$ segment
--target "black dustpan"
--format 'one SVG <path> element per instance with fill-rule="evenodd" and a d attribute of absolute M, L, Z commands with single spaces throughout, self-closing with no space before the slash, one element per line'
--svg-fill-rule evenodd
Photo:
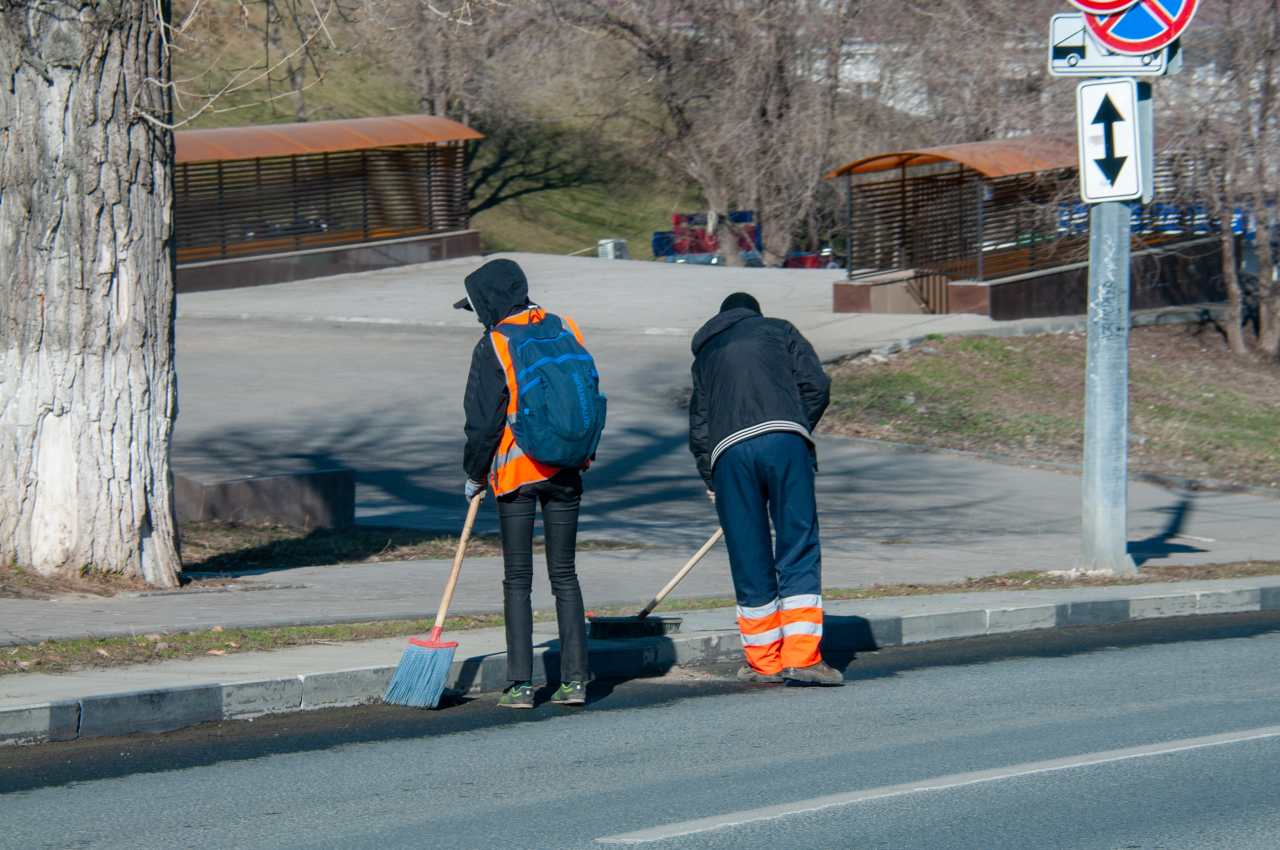
<path fill-rule="evenodd" d="M 661 602 L 692 569 L 723 535 L 723 530 L 719 528 L 712 536 L 657 595 L 637 615 L 617 617 L 589 617 L 590 628 L 589 637 L 593 639 L 613 640 L 660 636 L 678 632 L 683 618 L 650 616 L 650 612 Z"/>

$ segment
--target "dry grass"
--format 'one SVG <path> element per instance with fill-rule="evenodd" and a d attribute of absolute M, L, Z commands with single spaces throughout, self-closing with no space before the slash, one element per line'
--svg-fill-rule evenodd
<path fill-rule="evenodd" d="M 86 593 L 104 596 L 112 596 L 121 592 L 151 590 L 156 589 L 144 580 L 111 573 L 88 571 L 78 577 L 45 577 L 33 571 L 9 564 L 0 566 L 0 598 L 17 599 L 48 599 L 64 593 Z"/>
<path fill-rule="evenodd" d="M 444 532 L 391 527 L 355 526 L 346 528 L 305 530 L 286 526 L 235 522 L 183 523 L 181 530 L 184 570 L 194 573 L 225 572 L 324 565 L 352 564 L 453 558 L 459 541 L 458 536 Z M 497 534 L 474 534 L 468 544 L 467 557 L 501 556 L 503 550 Z M 615 541 L 578 539 L 577 551 L 606 551 L 651 548 L 645 544 Z M 544 552 L 542 538 L 534 538 L 534 553 Z"/>
<path fill-rule="evenodd" d="M 386 621 L 358 624 L 262 629 L 216 629 L 189 633 L 158 633 L 106 639 L 50 640 L 37 644 L 0 650 L 0 675 L 27 672 L 59 673 L 210 656 L 221 656 L 307 645 L 323 644 L 428 634 L 435 620 L 430 619 Z M 504 625 L 501 615 L 475 615 L 446 618 L 445 630 L 451 632 Z M 535 621 L 544 621 L 552 617 L 548 614 L 535 611 Z"/>
<path fill-rule="evenodd" d="M 1080 464 L 1083 450 L 1085 335 L 1075 333 L 1019 338 L 971 336 L 937 337 L 908 352 L 891 356 L 864 355 L 834 368 L 832 406 L 818 430 L 829 433 L 1004 455 L 1033 460 Z M 1230 355 L 1220 332 L 1211 324 L 1134 328 L 1130 348 L 1130 471 L 1185 478 L 1269 487 L 1280 482 L 1280 362 Z"/>
<path fill-rule="evenodd" d="M 255 570 L 453 558 L 459 537 L 442 532 L 391 527 L 356 526 L 348 528 L 307 530 L 279 525 L 232 522 L 183 523 L 180 528 L 184 569 L 180 577 L 183 588 L 201 588 L 222 585 L 234 580 L 225 574 Z M 50 599 L 62 594 L 74 593 L 110 596 L 129 591 L 149 591 L 159 589 L 145 581 L 116 573 L 87 570 L 76 576 L 45 577 L 12 565 L 0 566 L 0 598 Z M 497 534 L 476 534 L 468 544 L 467 557 L 499 556 L 503 551 Z M 605 551 L 654 548 L 645 544 L 603 540 L 579 539 L 577 551 Z M 544 550 L 541 538 L 534 538 L 534 553 L 541 554 Z"/>
<path fill-rule="evenodd" d="M 876 584 L 871 587 L 823 590 L 823 599 L 831 601 L 1015 590 L 1069 589 L 1087 587 L 1125 586 L 1137 584 L 1254 577 L 1280 575 L 1280 561 L 1252 561 L 1236 563 L 1187 566 L 1143 566 L 1137 576 L 1067 576 L 1031 571 L 971 578 L 964 581 L 934 584 Z M 704 610 L 735 606 L 735 600 L 728 598 L 703 598 L 683 600 L 667 600 L 656 607 L 655 612 Z M 601 606 L 590 612 L 600 616 L 619 616 L 634 612 L 638 606 Z"/>

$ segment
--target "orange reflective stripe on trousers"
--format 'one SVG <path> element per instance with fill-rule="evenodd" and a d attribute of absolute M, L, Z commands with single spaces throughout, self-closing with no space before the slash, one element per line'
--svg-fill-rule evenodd
<path fill-rule="evenodd" d="M 808 594 L 782 598 L 779 623 L 781 636 L 781 666 L 785 668 L 801 668 L 811 666 L 821 661 L 819 646 L 823 631 L 822 601 L 820 594 Z"/>
<path fill-rule="evenodd" d="M 762 674 L 769 675 L 780 673 L 783 667 L 782 656 L 783 639 L 778 599 L 765 605 L 752 608 L 737 606 L 737 618 L 742 641 L 747 660 L 753 669 Z"/>

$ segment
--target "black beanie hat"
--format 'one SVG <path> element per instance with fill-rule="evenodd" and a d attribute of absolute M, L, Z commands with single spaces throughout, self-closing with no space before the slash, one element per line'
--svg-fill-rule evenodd
<path fill-rule="evenodd" d="M 727 296 L 722 303 L 720 308 L 720 312 L 724 312 L 736 308 L 744 308 L 752 310 L 758 313 L 762 313 L 759 303 L 752 295 L 744 292 L 738 292 Z"/>

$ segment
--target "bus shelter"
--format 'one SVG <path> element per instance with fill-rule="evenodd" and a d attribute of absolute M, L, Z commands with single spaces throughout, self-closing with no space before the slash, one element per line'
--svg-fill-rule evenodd
<path fill-rule="evenodd" d="M 182 131 L 175 132 L 174 211 L 179 291 L 273 282 L 479 253 L 478 233 L 469 229 L 466 143 L 483 136 L 462 124 L 428 115 L 399 116 Z"/>
<path fill-rule="evenodd" d="M 911 299 L 908 309 L 931 313 L 968 312 L 975 293 L 987 299 L 987 311 L 996 318 L 1000 301 L 1009 302 L 1013 288 L 991 296 L 989 290 L 1002 282 L 1015 283 L 1024 307 L 1005 306 L 1006 318 L 1083 312 L 1079 269 L 1087 265 L 1089 212 L 1079 196 L 1076 143 L 1054 137 L 1026 136 L 879 154 L 854 161 L 825 176 L 846 179 L 847 232 L 846 259 L 849 281 L 893 276 Z M 1134 207 L 1133 250 L 1139 254 L 1166 243 L 1203 239 L 1212 233 L 1210 217 L 1199 207 L 1158 202 Z M 1165 158 L 1156 165 L 1157 197 L 1173 197 L 1177 175 L 1174 161 Z M 1196 285 L 1190 291 L 1170 296 L 1175 301 L 1215 299 Z M 987 285 L 985 290 L 964 290 L 958 310 L 952 302 L 957 282 Z M 1058 286 L 1073 290 L 1068 294 L 1043 289 Z M 1188 279 L 1178 285 L 1187 290 Z"/>

